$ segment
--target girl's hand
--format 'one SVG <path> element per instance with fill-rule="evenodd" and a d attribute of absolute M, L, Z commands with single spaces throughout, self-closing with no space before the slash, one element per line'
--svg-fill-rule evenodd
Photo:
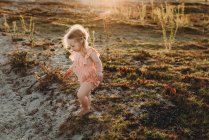
<path fill-rule="evenodd" d="M 63 78 L 64 78 L 65 81 L 70 75 L 71 75 L 72 71 L 70 68 L 65 74 Z"/>
<path fill-rule="evenodd" d="M 103 79 L 103 73 L 97 73 L 97 77 L 99 81 L 102 81 Z"/>

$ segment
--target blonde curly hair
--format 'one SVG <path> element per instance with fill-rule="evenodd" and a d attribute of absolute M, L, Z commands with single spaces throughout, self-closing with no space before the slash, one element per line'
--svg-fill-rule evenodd
<path fill-rule="evenodd" d="M 63 45 L 66 50 L 70 49 L 69 48 L 68 39 L 77 39 L 77 41 L 79 41 L 83 42 L 83 47 L 87 47 L 88 46 L 88 42 L 89 34 L 87 30 L 81 25 L 79 24 L 74 24 L 76 25 L 72 25 L 67 31 L 63 38 Z"/>

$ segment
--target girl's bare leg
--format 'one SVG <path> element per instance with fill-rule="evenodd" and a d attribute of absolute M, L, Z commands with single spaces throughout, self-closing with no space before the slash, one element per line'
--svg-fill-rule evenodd
<path fill-rule="evenodd" d="M 89 107 L 91 110 L 91 98 L 92 100 L 91 96 L 91 92 L 89 92 L 87 98 L 88 96 L 89 103 Z M 80 106 L 82 109 L 82 104 L 80 102 Z"/>
<path fill-rule="evenodd" d="M 91 91 L 89 92 L 87 98 L 88 96 L 89 106 L 90 110 L 91 108 Z"/>
<path fill-rule="evenodd" d="M 91 91 L 94 87 L 95 86 L 91 83 L 89 82 L 85 82 L 83 83 L 82 83 L 79 89 L 77 94 L 79 101 L 81 104 L 83 109 L 82 109 L 80 113 L 79 111 L 79 116 L 81 116 L 89 112 L 90 110 L 90 101 L 88 97 L 90 97 L 90 93 Z"/>

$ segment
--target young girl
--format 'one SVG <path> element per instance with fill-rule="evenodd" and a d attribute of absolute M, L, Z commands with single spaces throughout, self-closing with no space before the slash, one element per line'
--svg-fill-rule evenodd
<path fill-rule="evenodd" d="M 101 82 L 103 79 L 103 75 L 102 71 L 103 71 L 102 67 L 102 63 L 99 57 L 100 55 L 95 49 L 89 46 L 88 45 L 88 39 L 89 35 L 83 26 L 76 24 L 71 27 L 65 35 L 63 39 L 63 44 L 66 49 L 70 49 L 71 55 L 68 57 L 72 60 L 72 64 L 67 71 L 64 76 L 64 79 L 68 78 L 72 73 L 73 72 L 75 73 L 77 77 L 80 84 L 80 87 L 77 93 L 77 96 L 81 105 L 81 110 L 78 114 L 78 116 L 82 116 L 92 111 L 91 108 L 91 98 L 90 93 L 91 95 L 91 90 L 98 86 Z"/>

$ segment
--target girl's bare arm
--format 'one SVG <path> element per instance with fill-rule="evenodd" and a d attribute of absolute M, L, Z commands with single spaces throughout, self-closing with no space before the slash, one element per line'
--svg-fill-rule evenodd
<path fill-rule="evenodd" d="M 73 65 L 74 67 L 73 63 L 72 65 L 70 65 L 69 69 L 67 71 L 64 76 L 64 79 L 68 78 L 72 73 L 73 69 Z"/>

